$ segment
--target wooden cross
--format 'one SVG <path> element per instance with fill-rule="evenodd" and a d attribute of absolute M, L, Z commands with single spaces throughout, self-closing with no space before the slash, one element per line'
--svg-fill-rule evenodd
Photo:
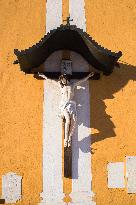
<path fill-rule="evenodd" d="M 66 178 L 72 179 L 72 146 L 66 147 L 64 147 L 65 130 L 65 119 L 63 119 L 62 122 L 62 144 L 63 166 L 63 170 L 64 182 L 66 182 Z M 72 75 L 70 75 L 70 78 L 75 79 L 81 79 L 89 75 L 90 72 L 72 72 Z M 51 79 L 58 79 L 61 74 L 63 73 L 59 72 L 53 72 L 45 71 L 44 74 L 47 77 Z M 70 61 L 70 51 L 64 50 L 62 54 L 62 59 L 66 59 Z M 98 80 L 100 77 L 100 73 L 96 72 L 94 72 L 94 74 L 90 79 L 94 80 Z M 68 17 L 67 20 L 67 25 L 70 25 L 69 20 L 70 22 L 70 17 Z M 35 77 L 39 79 L 39 75 L 38 77 L 35 70 Z"/>
<path fill-rule="evenodd" d="M 87 76 L 87 74 L 88 76 L 90 72 L 72 72 L 71 80 L 72 79 L 81 79 Z M 42 73 L 46 74 L 44 75 L 51 79 L 58 79 L 59 77 L 62 73 L 60 72 L 51 72 L 47 71 Z M 100 78 L 100 73 L 98 72 L 94 72 L 94 76 L 93 76 L 89 79 L 94 80 L 99 80 Z M 35 72 L 34 75 L 35 78 L 40 79 L 41 79 L 37 74 L 37 72 Z"/>
<path fill-rule="evenodd" d="M 64 23 L 66 21 L 67 22 L 66 25 L 69 26 L 70 26 L 70 21 L 74 21 L 73 20 L 72 18 L 71 20 L 69 15 L 65 21 L 64 19 Z"/>

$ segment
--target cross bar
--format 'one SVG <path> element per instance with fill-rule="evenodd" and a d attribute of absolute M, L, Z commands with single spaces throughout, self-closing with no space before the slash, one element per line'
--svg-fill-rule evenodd
<path fill-rule="evenodd" d="M 81 79 L 87 76 L 87 74 L 88 76 L 90 72 L 72 72 L 72 76 L 70 76 L 72 80 L 73 79 Z M 44 75 L 51 79 L 58 79 L 59 77 L 62 73 L 60 72 L 42 72 Z M 99 80 L 100 78 L 100 73 L 96 72 L 95 71 L 94 76 L 93 76 L 88 79 L 95 80 Z M 43 79 L 37 75 L 37 72 L 36 74 L 35 72 L 34 77 L 38 79 Z"/>
<path fill-rule="evenodd" d="M 71 20 L 69 15 L 65 21 L 64 19 L 64 23 L 66 20 L 67 24 L 65 25 L 70 26 L 70 21 L 74 21 L 73 20 L 72 18 Z"/>

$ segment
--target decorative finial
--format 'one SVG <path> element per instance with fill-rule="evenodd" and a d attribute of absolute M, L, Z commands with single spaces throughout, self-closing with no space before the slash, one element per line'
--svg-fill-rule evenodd
<path fill-rule="evenodd" d="M 74 20 L 69 18 L 71 17 L 69 15 L 65 21 L 64 19 L 64 23 L 66 21 L 67 22 L 66 25 L 69 26 L 70 26 L 70 22 Z"/>

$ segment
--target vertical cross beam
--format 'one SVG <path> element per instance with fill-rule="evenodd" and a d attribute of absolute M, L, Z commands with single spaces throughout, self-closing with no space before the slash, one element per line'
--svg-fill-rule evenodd
<path fill-rule="evenodd" d="M 69 147 L 64 147 L 64 177 L 68 178 L 72 178 L 72 148 L 71 146 Z M 70 51 L 66 50 L 64 50 L 62 54 L 62 59 L 65 59 L 70 60 Z M 64 136 L 65 139 L 65 120 L 63 120 L 63 126 L 64 132 L 63 130 Z"/>

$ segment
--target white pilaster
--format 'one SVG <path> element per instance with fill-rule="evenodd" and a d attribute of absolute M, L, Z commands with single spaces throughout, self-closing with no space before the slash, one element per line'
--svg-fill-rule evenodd
<path fill-rule="evenodd" d="M 46 0 L 46 33 L 51 32 L 49 31 L 55 29 L 60 26 L 61 23 L 62 25 L 62 0 Z"/>
<path fill-rule="evenodd" d="M 91 162 L 90 141 L 90 99 L 89 82 L 84 82 L 80 87 L 79 85 L 75 93 L 75 99 L 77 103 L 77 122 L 78 126 L 76 130 L 72 139 L 72 192 L 70 195 L 72 199 L 73 204 L 95 205 L 94 204 L 96 203 L 92 201 L 93 194 L 91 190 L 92 190 L 91 184 L 92 180 L 91 167 Z"/>
<path fill-rule="evenodd" d="M 43 192 L 41 195 L 42 199 L 43 197 L 43 202 L 47 202 L 47 205 L 49 204 L 60 203 L 63 199 L 63 194 L 62 173 L 62 134 L 61 121 L 59 117 L 58 118 L 59 111 L 60 91 L 58 85 L 58 83 L 52 80 L 45 80 L 44 83 L 44 106 L 43 127 Z"/>
<path fill-rule="evenodd" d="M 127 187 L 127 193 L 132 194 L 136 194 L 136 156 L 126 156 L 126 171 Z"/>
<path fill-rule="evenodd" d="M 85 9 L 85 1 L 83 0 L 69 0 L 69 8 L 70 18 L 74 20 L 70 22 L 71 25 L 75 25 L 79 28 L 84 29 L 82 30 L 86 31 L 86 24 Z"/>
<path fill-rule="evenodd" d="M 90 129 L 90 99 L 89 82 L 86 82 L 80 86 L 77 90 L 75 94 L 75 100 L 77 103 L 77 113 L 78 119 L 77 121 L 78 125 L 76 130 L 72 139 L 72 191 L 71 195 L 70 195 L 72 199 L 72 204 L 76 204 L 81 205 L 79 204 L 90 205 L 94 204 L 96 203 L 92 201 L 92 196 L 93 196 L 91 184 L 92 180 L 91 167 L 91 157 L 90 146 L 91 142 Z M 85 6 L 85 1 L 83 0 L 69 0 L 69 10 L 70 16 L 73 20 L 71 23 L 82 29 L 86 32 L 86 27 Z M 80 68 L 80 63 L 79 66 L 77 61 L 77 66 L 79 70 Z"/>
<path fill-rule="evenodd" d="M 59 112 L 59 108 L 60 94 L 59 88 L 56 81 L 51 80 L 45 80 L 44 83 L 44 92 L 43 115 L 43 191 L 41 194 L 42 200 L 40 204 L 41 205 L 58 205 L 65 204 L 63 201 L 64 196 L 63 192 L 62 171 L 62 132 L 61 121 L 59 117 L 58 116 Z M 46 5 L 46 33 L 53 29 L 57 28 L 62 22 L 62 0 L 47 0 Z M 54 62 L 54 70 L 55 68 L 55 60 Z"/>

